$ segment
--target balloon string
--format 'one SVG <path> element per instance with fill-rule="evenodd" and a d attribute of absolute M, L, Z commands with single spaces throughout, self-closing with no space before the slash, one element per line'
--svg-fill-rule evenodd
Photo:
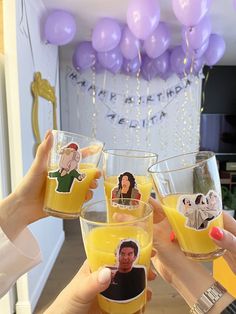
<path fill-rule="evenodd" d="M 206 86 L 209 78 L 210 70 L 209 68 L 208 70 L 204 80 L 202 91 L 202 100 L 201 113 L 203 112 L 205 108 L 204 109 L 205 105 L 205 98 L 206 98 L 205 96 Z"/>

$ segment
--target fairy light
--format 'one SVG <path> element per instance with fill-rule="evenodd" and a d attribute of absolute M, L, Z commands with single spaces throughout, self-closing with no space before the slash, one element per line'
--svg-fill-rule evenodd
<path fill-rule="evenodd" d="M 97 111 L 96 94 L 96 75 L 95 66 L 93 66 L 92 69 L 92 102 L 93 107 L 92 118 L 92 137 L 95 138 L 96 138 L 97 134 Z"/>
<path fill-rule="evenodd" d="M 140 76 L 141 69 L 139 67 L 139 70 L 137 72 L 136 79 L 137 83 L 136 88 L 136 93 L 138 101 L 137 102 L 137 116 L 136 114 L 137 120 L 140 120 L 141 114 L 141 100 L 140 89 L 141 85 Z M 135 133 L 136 143 L 137 147 L 139 148 L 141 144 L 140 139 L 140 127 L 138 127 L 135 129 Z M 138 54 L 139 62 L 141 65 L 141 53 L 139 49 Z"/>
<path fill-rule="evenodd" d="M 128 74 L 126 75 L 125 84 L 126 89 L 125 93 L 125 97 L 126 99 L 129 95 L 129 76 Z M 129 107 L 133 107 L 133 101 L 131 104 L 127 103 L 125 104 L 124 102 L 125 110 L 125 116 L 128 117 L 129 115 L 130 110 L 131 108 Z M 126 131 L 125 134 L 125 140 L 127 147 L 129 147 L 130 141 L 130 132 Z"/>
<path fill-rule="evenodd" d="M 149 124 L 150 118 L 153 111 L 152 107 L 148 101 L 147 110 L 147 119 L 148 123 L 146 127 L 146 136 L 145 140 L 147 148 L 148 151 L 151 146 L 150 138 L 151 130 L 151 126 Z M 147 96 L 149 95 L 150 87 L 149 83 L 148 81 L 147 90 Z"/>

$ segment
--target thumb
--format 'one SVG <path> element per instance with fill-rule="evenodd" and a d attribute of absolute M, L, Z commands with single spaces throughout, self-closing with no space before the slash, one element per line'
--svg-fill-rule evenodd
<path fill-rule="evenodd" d="M 53 144 L 53 135 L 51 130 L 48 130 L 45 135 L 44 139 L 39 146 L 37 150 L 36 155 L 34 161 L 32 165 L 32 168 L 35 173 L 39 173 L 45 171 L 47 165 L 49 154 L 52 148 Z"/>
<path fill-rule="evenodd" d="M 102 268 L 99 270 L 92 273 L 90 273 L 89 267 L 87 262 L 85 262 L 81 268 L 79 272 L 76 277 L 80 282 L 80 287 L 84 287 L 77 292 L 77 298 L 85 304 L 90 302 L 94 299 L 97 294 L 107 289 L 110 284 L 111 280 L 111 270 L 108 268 Z"/>
<path fill-rule="evenodd" d="M 234 254 L 236 254 L 236 237 L 231 233 L 226 230 L 224 230 L 214 226 L 211 230 L 209 234 L 209 235 L 216 244 L 220 247 L 224 249 L 226 249 L 230 252 Z"/>

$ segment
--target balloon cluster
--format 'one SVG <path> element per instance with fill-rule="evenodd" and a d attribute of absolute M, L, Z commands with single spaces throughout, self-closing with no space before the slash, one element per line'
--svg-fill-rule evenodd
<path fill-rule="evenodd" d="M 225 44 L 224 39 L 220 35 L 212 33 L 212 29 L 211 20 L 208 14 L 211 2 L 211 0 L 172 0 L 172 6 L 174 14 L 182 25 L 182 43 L 178 46 L 170 48 L 171 42 L 171 34 L 168 25 L 164 22 L 160 20 L 160 6 L 158 0 L 130 0 L 128 5 L 126 18 L 127 24 L 122 25 L 114 19 L 108 17 L 100 19 L 93 29 L 91 41 L 85 41 L 78 43 L 73 54 L 73 66 L 80 71 L 84 71 L 90 68 L 95 68 L 96 72 L 107 70 L 114 74 L 123 73 L 130 75 L 135 75 L 140 72 L 145 80 L 149 81 L 157 76 L 165 80 L 173 73 L 177 74 L 181 78 L 190 73 L 197 75 L 205 64 L 211 66 L 217 63 L 223 55 L 225 50 Z M 59 45 L 63 45 L 71 41 L 74 36 L 76 29 L 76 25 L 72 16 L 66 12 L 57 10 L 48 16 L 45 26 L 45 36 L 48 42 Z"/>

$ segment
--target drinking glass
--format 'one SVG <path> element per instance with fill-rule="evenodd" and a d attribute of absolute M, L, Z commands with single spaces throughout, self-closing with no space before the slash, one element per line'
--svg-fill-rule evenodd
<path fill-rule="evenodd" d="M 148 172 L 148 168 L 157 161 L 157 154 L 150 152 L 136 150 L 114 149 L 108 149 L 103 151 L 103 171 L 105 195 L 107 200 L 116 198 L 122 206 L 122 212 L 129 214 L 131 210 L 138 210 L 135 206 L 137 200 L 141 200 L 144 202 L 148 202 L 152 188 L 152 180 L 150 175 Z M 110 217 L 111 219 L 113 212 L 109 205 L 109 209 Z M 135 199 L 130 203 L 129 199 Z"/>
<path fill-rule="evenodd" d="M 119 211 L 119 204 L 117 199 L 114 204 L 113 200 L 103 200 L 87 206 L 83 208 L 80 214 L 80 218 L 83 241 L 86 253 L 91 270 L 95 271 L 104 266 L 111 268 L 112 274 L 112 279 L 108 288 L 103 292 L 98 295 L 98 303 L 102 314 L 140 314 L 144 312 L 146 301 L 147 277 L 147 271 L 150 265 L 151 252 L 152 248 L 153 216 L 151 205 L 138 200 L 136 206 L 142 206 L 142 215 L 138 216 L 128 215 L 128 221 L 125 214 L 122 219 L 120 214 L 116 215 Z M 107 202 L 110 202 L 110 206 L 116 204 L 113 209 L 114 215 L 120 218 L 119 220 L 114 218 L 112 223 L 109 222 L 107 211 Z"/>
<path fill-rule="evenodd" d="M 213 242 L 209 236 L 209 230 L 214 226 L 223 227 L 221 188 L 220 180 L 215 156 L 213 152 L 205 151 L 200 151 L 172 157 L 161 161 L 150 167 L 149 171 L 152 177 L 155 189 L 160 200 L 166 215 L 175 233 L 182 251 L 190 258 L 198 260 L 210 260 L 222 255 L 225 251 L 220 248 Z"/>
<path fill-rule="evenodd" d="M 53 145 L 50 156 L 48 166 L 48 174 L 46 184 L 46 188 L 44 204 L 44 209 L 49 215 L 69 219 L 77 218 L 83 204 L 91 182 L 95 177 L 99 160 L 102 153 L 103 143 L 97 140 L 78 134 L 71 133 L 63 131 L 53 130 Z"/>

